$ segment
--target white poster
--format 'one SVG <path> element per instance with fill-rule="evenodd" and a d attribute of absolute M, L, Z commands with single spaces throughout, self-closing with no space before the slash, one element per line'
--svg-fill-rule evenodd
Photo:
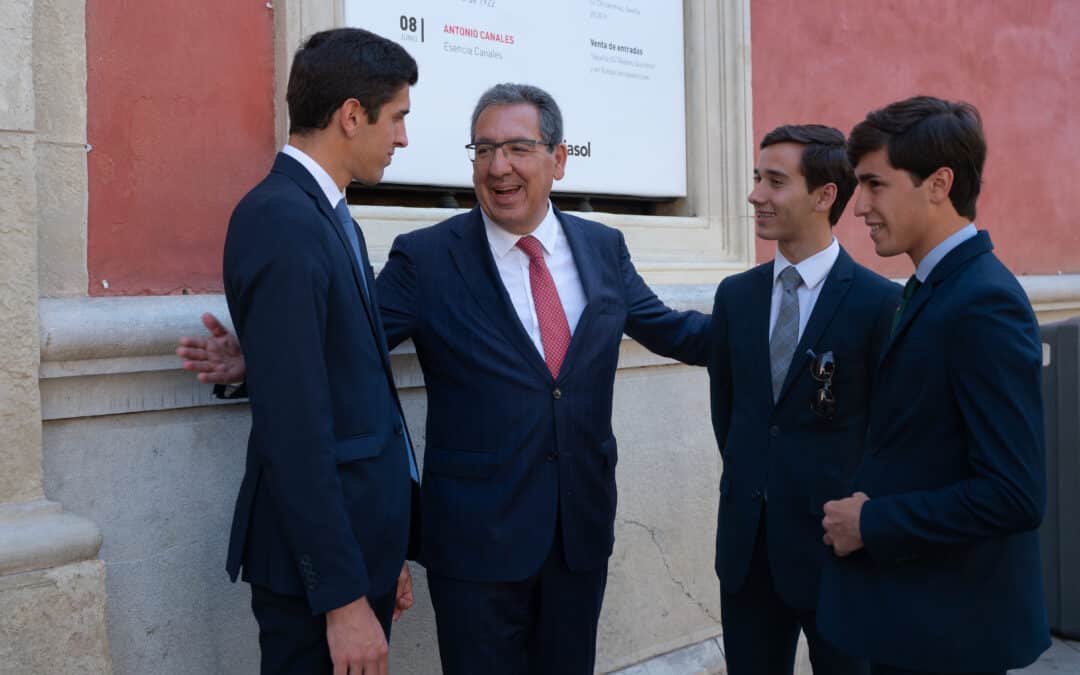
<path fill-rule="evenodd" d="M 411 91 L 412 110 L 406 121 L 410 147 L 397 153 L 383 180 L 391 183 L 459 187 L 471 187 L 471 168 L 464 146 L 469 143 L 471 112 L 481 93 L 495 83 L 513 82 L 537 85 L 552 94 L 562 110 L 569 155 L 566 176 L 553 187 L 557 192 L 664 197 L 686 196 L 683 36 L 683 3 L 675 0 L 345 0 L 345 25 L 365 28 L 402 44 L 419 63 L 419 82 Z"/>

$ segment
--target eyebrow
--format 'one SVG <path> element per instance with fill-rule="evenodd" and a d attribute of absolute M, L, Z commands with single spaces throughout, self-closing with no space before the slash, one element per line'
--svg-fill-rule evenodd
<path fill-rule="evenodd" d="M 784 172 L 779 170 L 773 169 L 767 169 L 761 172 L 759 169 L 755 169 L 755 174 L 759 175 L 762 173 L 770 177 L 781 178 L 789 178 L 790 176 Z"/>
<path fill-rule="evenodd" d="M 881 177 L 877 174 L 870 172 L 864 172 L 856 175 L 858 182 L 861 183 L 876 179 L 881 180 Z"/>

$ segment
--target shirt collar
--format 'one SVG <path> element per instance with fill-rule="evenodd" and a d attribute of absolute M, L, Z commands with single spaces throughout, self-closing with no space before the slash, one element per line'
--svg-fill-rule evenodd
<path fill-rule="evenodd" d="M 545 251 L 549 256 L 553 253 L 557 243 L 559 231 L 559 224 L 549 200 L 546 215 L 536 229 L 528 235 L 517 235 L 506 230 L 498 225 L 481 209 L 481 214 L 489 243 L 497 258 L 501 258 L 508 254 L 522 237 L 531 235 L 539 240 Z"/>
<path fill-rule="evenodd" d="M 936 265 L 950 252 L 965 241 L 975 236 L 977 232 L 976 225 L 972 222 L 951 235 L 931 250 L 917 266 L 915 274 L 919 281 L 924 283 Z"/>
<path fill-rule="evenodd" d="M 343 194 L 327 171 L 305 152 L 287 143 L 282 149 L 282 153 L 291 157 L 301 164 L 312 176 L 323 192 L 332 209 L 336 208 L 337 204 L 343 198 Z"/>
<path fill-rule="evenodd" d="M 839 245 L 835 236 L 829 245 L 822 250 L 794 265 L 807 288 L 814 289 L 824 281 L 838 257 L 839 253 Z M 782 271 L 792 265 L 777 248 L 773 268 L 774 284 L 776 283 Z"/>

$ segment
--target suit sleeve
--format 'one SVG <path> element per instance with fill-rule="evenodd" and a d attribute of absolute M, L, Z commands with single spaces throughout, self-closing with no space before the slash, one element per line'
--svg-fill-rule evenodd
<path fill-rule="evenodd" d="M 723 455 L 731 417 L 731 372 L 727 323 L 724 319 L 724 303 L 725 285 L 721 282 L 716 293 L 712 315 L 708 365 L 712 424 L 720 453 Z"/>
<path fill-rule="evenodd" d="M 921 556 L 943 546 L 965 544 L 1037 528 L 1044 514 L 1046 497 L 1045 456 L 1041 388 L 1041 346 L 1037 325 L 1026 301 L 1007 291 L 998 291 L 966 304 L 959 312 L 959 318 L 945 348 L 949 383 L 962 419 L 971 477 L 942 489 L 872 498 L 863 506 L 860 529 L 867 550 L 875 559 L 894 562 Z"/>
<path fill-rule="evenodd" d="M 417 290 L 417 277 L 412 255 L 409 251 L 408 242 L 404 236 L 397 236 L 393 242 L 388 260 L 376 280 L 380 312 L 389 349 L 392 349 L 412 336 L 416 319 L 415 302 Z"/>
<path fill-rule="evenodd" d="M 627 305 L 626 333 L 654 353 L 692 365 L 706 366 L 708 362 L 710 317 L 695 311 L 675 311 L 661 302 L 636 271 L 625 243 L 622 233 L 618 231 L 619 263 Z"/>
<path fill-rule="evenodd" d="M 324 613 L 368 594 L 369 582 L 364 559 L 346 510 L 335 457 L 335 442 L 324 347 L 328 312 L 329 260 L 309 229 L 277 214 L 259 214 L 258 236 L 238 237 L 226 250 L 226 284 L 247 366 L 247 382 L 252 401 L 253 443 L 263 466 L 261 480 L 267 482 L 278 510 L 279 523 L 306 586 L 308 602 L 314 614 Z"/>

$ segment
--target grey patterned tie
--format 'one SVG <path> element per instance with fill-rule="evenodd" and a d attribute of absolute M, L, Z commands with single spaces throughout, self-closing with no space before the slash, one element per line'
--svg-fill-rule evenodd
<path fill-rule="evenodd" d="M 769 343 L 774 403 L 778 398 L 789 368 L 799 337 L 799 304 L 796 290 L 803 280 L 795 266 L 789 266 L 781 272 L 779 278 L 783 287 L 778 314 Z"/>

